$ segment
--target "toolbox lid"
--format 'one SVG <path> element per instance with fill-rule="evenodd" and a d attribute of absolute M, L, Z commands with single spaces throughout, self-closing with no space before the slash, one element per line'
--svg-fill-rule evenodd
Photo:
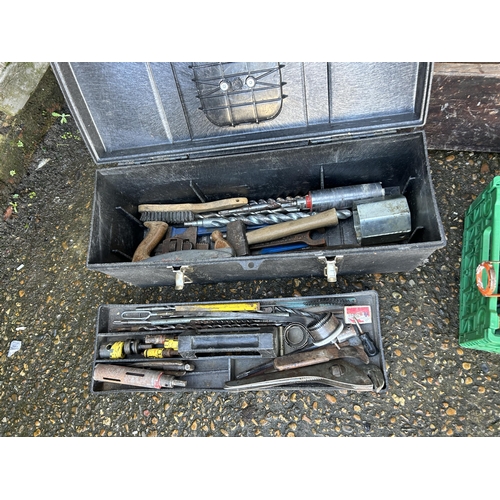
<path fill-rule="evenodd" d="M 294 143 L 319 142 L 346 135 L 366 135 L 389 130 L 422 127 L 426 119 L 432 72 L 432 63 L 400 62 L 282 62 L 215 63 L 161 62 L 118 62 L 102 63 L 75 62 L 71 63 L 52 63 L 52 67 L 74 118 L 96 163 L 141 163 L 191 157 L 199 157 L 290 145 Z"/>

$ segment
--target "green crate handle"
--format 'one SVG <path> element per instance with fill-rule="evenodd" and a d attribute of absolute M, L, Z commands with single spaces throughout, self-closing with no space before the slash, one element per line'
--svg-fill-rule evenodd
<path fill-rule="evenodd" d="M 494 293 L 497 287 L 497 278 L 495 270 L 493 264 L 498 264 L 500 261 L 484 261 L 476 267 L 476 284 L 481 294 L 486 297 L 500 297 L 500 294 Z M 484 272 L 486 273 L 487 280 L 486 287 L 483 283 Z"/>

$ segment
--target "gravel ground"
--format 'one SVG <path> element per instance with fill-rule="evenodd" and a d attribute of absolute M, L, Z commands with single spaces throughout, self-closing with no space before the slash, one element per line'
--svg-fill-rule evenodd
<path fill-rule="evenodd" d="M 499 397 L 500 384 L 498 355 L 461 348 L 458 343 L 458 303 L 461 244 L 464 211 L 495 175 L 500 175 L 500 154 L 430 151 L 432 176 L 448 242 L 447 247 L 434 253 L 426 265 L 409 273 L 341 277 L 336 285 L 321 279 L 264 280 L 207 286 L 191 284 L 179 292 L 167 287 L 139 289 L 85 268 L 96 168 L 71 118 L 64 124 L 56 121 L 36 150 L 28 169 L 9 198 L 2 200 L 2 210 L 16 206 L 10 219 L 0 221 L 0 274 L 3 287 L 0 293 L 0 436 L 356 436 L 500 436 Z M 97 310 L 100 304 L 197 301 L 319 295 L 350 292 L 376 289 L 380 299 L 380 317 L 389 381 L 389 392 L 379 394 L 303 391 L 261 392 L 230 394 L 203 391 L 192 393 L 137 393 L 95 396 L 89 392 Z M 8 349 L 12 340 L 21 340 L 21 349 L 9 358 Z"/>

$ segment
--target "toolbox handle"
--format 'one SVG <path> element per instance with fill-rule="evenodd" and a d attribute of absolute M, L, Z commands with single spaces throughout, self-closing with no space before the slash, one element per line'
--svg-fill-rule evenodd
<path fill-rule="evenodd" d="M 500 261 L 484 261 L 476 267 L 476 284 L 481 294 L 486 297 L 500 297 L 500 294 L 494 293 L 497 287 L 497 278 L 495 270 L 493 264 L 500 262 Z M 484 273 L 486 273 L 487 281 L 486 285 L 483 284 Z"/>

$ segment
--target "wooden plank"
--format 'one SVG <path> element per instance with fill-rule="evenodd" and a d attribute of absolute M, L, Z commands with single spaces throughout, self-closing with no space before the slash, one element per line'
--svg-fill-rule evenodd
<path fill-rule="evenodd" d="M 428 115 L 425 129 L 429 149 L 439 149 L 448 150 L 500 152 L 500 63 L 435 63 Z"/>

